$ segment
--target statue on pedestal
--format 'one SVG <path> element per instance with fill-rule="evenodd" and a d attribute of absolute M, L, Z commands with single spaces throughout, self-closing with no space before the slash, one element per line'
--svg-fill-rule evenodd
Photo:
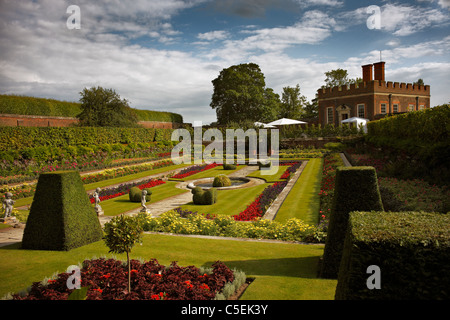
<path fill-rule="evenodd" d="M 3 201 L 3 202 L 2 206 L 5 212 L 4 221 L 4 223 L 6 223 L 6 219 L 10 217 L 11 217 L 11 215 L 13 210 L 13 206 L 15 202 L 16 201 L 12 200 L 13 194 L 9 192 L 8 191 L 5 195 L 6 198 Z"/>
<path fill-rule="evenodd" d="M 142 192 L 141 200 L 141 204 L 142 208 L 140 212 L 146 213 L 150 213 L 150 210 L 147 208 L 146 203 L 147 190 L 144 189 Z"/>
<path fill-rule="evenodd" d="M 99 204 L 101 200 L 100 200 L 99 196 L 101 189 L 99 188 L 97 188 L 93 195 L 95 200 L 95 209 L 98 216 L 103 215 L 104 213 L 100 205 Z"/>

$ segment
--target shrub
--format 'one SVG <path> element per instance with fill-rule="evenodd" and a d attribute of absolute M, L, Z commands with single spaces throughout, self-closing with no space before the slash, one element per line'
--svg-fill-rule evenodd
<path fill-rule="evenodd" d="M 216 203 L 217 199 L 217 191 L 215 188 L 211 188 L 207 190 L 203 190 L 203 189 L 199 187 L 195 187 L 192 191 L 194 204 L 201 205 L 210 205 Z"/>
<path fill-rule="evenodd" d="M 94 209 L 91 204 L 80 177 L 78 171 L 64 171 L 56 173 L 49 173 L 41 174 L 38 181 L 34 198 L 23 236 L 22 245 L 23 249 L 52 250 L 68 250 L 101 240 L 102 236 L 102 230 L 98 219 Z"/>
<path fill-rule="evenodd" d="M 131 202 L 141 202 L 142 195 L 142 191 L 145 190 L 147 190 L 146 200 L 147 202 L 151 200 L 151 196 L 152 192 L 151 189 L 147 188 L 141 190 L 139 187 L 135 186 L 135 187 L 130 188 L 129 193 L 129 198 Z"/>
<path fill-rule="evenodd" d="M 225 175 L 221 174 L 221 175 L 216 176 L 213 181 L 213 187 L 224 187 L 231 186 L 231 181 L 229 177 Z"/>
<path fill-rule="evenodd" d="M 226 170 L 234 170 L 236 169 L 236 165 L 234 164 L 225 164 L 225 162 L 223 165 L 223 169 Z"/>
<path fill-rule="evenodd" d="M 348 216 L 351 211 L 369 211 L 373 210 L 378 211 L 383 210 L 380 194 L 378 186 L 376 172 L 373 167 L 338 167 L 336 172 L 335 189 L 327 236 L 326 245 L 324 251 L 322 270 L 321 271 L 322 277 L 329 278 L 337 278 L 348 221 Z"/>
<path fill-rule="evenodd" d="M 357 299 L 408 300 L 448 300 L 450 296 L 450 266 L 448 262 L 450 258 L 450 216 L 445 214 L 418 212 L 351 212 L 339 274 L 335 298 L 353 300 Z M 366 269 L 371 265 L 375 265 L 380 268 L 381 289 L 368 289 L 366 284 L 369 276 Z"/>

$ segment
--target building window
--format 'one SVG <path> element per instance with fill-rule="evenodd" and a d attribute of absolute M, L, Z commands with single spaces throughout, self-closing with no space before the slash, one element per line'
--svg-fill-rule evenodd
<path fill-rule="evenodd" d="M 408 111 L 414 111 L 414 105 L 413 104 L 409 104 L 408 109 Z"/>
<path fill-rule="evenodd" d="M 333 123 L 334 123 L 333 111 L 333 107 L 328 107 L 327 110 L 327 122 L 328 124 Z"/>
<path fill-rule="evenodd" d="M 419 110 L 424 110 L 424 105 L 420 105 L 419 108 Z"/>
<path fill-rule="evenodd" d="M 365 105 L 363 104 L 359 104 L 357 105 L 358 117 L 363 118 L 365 118 Z"/>
<path fill-rule="evenodd" d="M 399 111 L 399 104 L 393 104 L 393 113 L 398 113 Z"/>
<path fill-rule="evenodd" d="M 381 103 L 381 114 L 386 114 L 386 103 Z"/>

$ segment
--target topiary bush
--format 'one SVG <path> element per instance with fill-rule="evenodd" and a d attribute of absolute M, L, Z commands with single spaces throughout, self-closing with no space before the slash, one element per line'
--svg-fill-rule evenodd
<path fill-rule="evenodd" d="M 321 276 L 327 278 L 337 278 L 348 221 L 349 213 L 353 211 L 384 211 L 378 186 L 376 171 L 373 167 L 338 167 L 336 171 L 335 188 L 328 230 L 321 271 Z"/>
<path fill-rule="evenodd" d="M 142 190 L 138 187 L 137 186 L 135 187 L 130 188 L 129 193 L 129 200 L 132 202 L 141 202 L 142 195 L 142 191 L 145 190 L 147 190 L 146 200 L 147 202 L 151 200 L 151 198 L 152 192 L 150 188 L 147 188 Z"/>
<path fill-rule="evenodd" d="M 90 202 L 78 171 L 60 171 L 62 172 L 45 173 L 41 174 L 38 181 L 34 198 L 27 221 L 23 236 L 22 244 L 22 248 L 26 249 L 47 250 L 70 250 L 102 239 L 102 229 L 96 213 Z"/>
<path fill-rule="evenodd" d="M 335 298 L 339 300 L 373 299 L 384 300 L 450 300 L 450 294 L 450 250 L 450 218 L 448 214 L 418 212 L 351 212 L 339 273 Z M 367 284 L 373 282 L 368 278 L 372 275 L 366 271 L 371 264 L 379 267 L 379 288 L 369 289 Z"/>
<path fill-rule="evenodd" d="M 234 164 L 225 164 L 225 162 L 223 165 L 223 169 L 226 170 L 234 170 L 236 169 L 236 165 Z"/>
<path fill-rule="evenodd" d="M 199 187 L 195 187 L 192 191 L 194 204 L 201 205 L 210 205 L 216 203 L 217 199 L 217 191 L 215 188 L 211 188 L 207 190 L 203 190 L 203 189 Z"/>
<path fill-rule="evenodd" d="M 213 187 L 224 187 L 231 186 L 231 181 L 229 177 L 225 175 L 221 174 L 221 175 L 216 176 L 213 181 Z"/>

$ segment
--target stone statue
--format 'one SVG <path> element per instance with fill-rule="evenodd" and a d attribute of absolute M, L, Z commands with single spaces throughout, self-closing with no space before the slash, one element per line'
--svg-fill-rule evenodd
<path fill-rule="evenodd" d="M 141 205 L 142 207 L 141 212 L 148 213 L 150 213 L 150 210 L 147 208 L 146 203 L 146 196 L 148 192 L 144 189 L 142 192 L 141 201 Z"/>
<path fill-rule="evenodd" d="M 97 215 L 102 215 L 103 213 L 103 211 L 100 205 L 99 204 L 101 200 L 100 200 L 99 196 L 101 189 L 99 188 L 97 188 L 93 195 L 95 200 L 95 208 Z"/>
<path fill-rule="evenodd" d="M 11 217 L 12 212 L 15 201 L 13 199 L 12 201 L 13 194 L 9 192 L 8 191 L 5 195 L 6 197 L 3 201 L 3 202 L 2 206 L 5 211 L 4 221 L 6 221 L 6 218 Z"/>

